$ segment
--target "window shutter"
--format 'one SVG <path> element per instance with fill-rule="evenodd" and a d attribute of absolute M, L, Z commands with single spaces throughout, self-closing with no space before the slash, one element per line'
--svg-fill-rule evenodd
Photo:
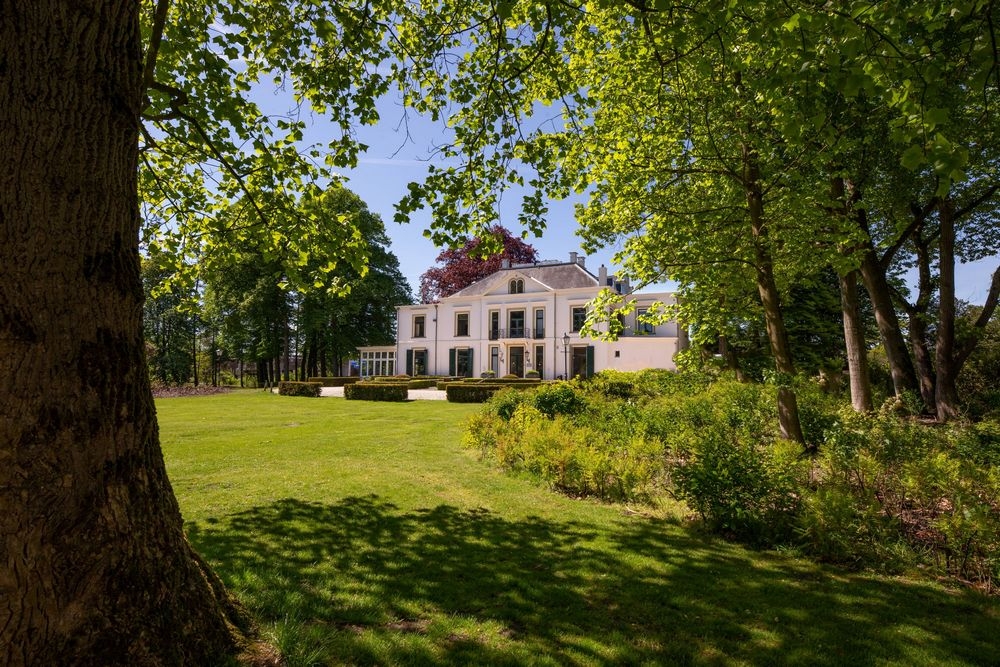
<path fill-rule="evenodd" d="M 413 350 L 409 348 L 406 352 L 406 359 L 405 361 L 406 367 L 405 371 L 407 375 L 413 375 Z"/>
<path fill-rule="evenodd" d="M 456 374 L 456 348 L 449 348 L 449 370 L 448 375 L 454 377 Z"/>
<path fill-rule="evenodd" d="M 468 364 L 467 377 L 474 377 L 473 373 L 474 365 L 474 349 L 469 347 L 468 354 Z"/>
<path fill-rule="evenodd" d="M 594 374 L 594 346 L 591 345 L 586 347 L 586 377 L 592 377 Z"/>

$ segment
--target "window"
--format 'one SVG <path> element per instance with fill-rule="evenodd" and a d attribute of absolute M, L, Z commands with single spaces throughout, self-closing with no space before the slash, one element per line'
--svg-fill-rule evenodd
<path fill-rule="evenodd" d="M 499 311 L 490 311 L 489 316 L 489 340 L 499 340 L 500 319 L 500 315 Z"/>
<path fill-rule="evenodd" d="M 428 374 L 427 367 L 428 355 L 427 350 L 420 349 L 418 350 L 413 350 L 413 362 L 412 375 L 422 376 Z"/>
<path fill-rule="evenodd" d="M 455 336 L 469 336 L 469 313 L 456 313 L 455 330 Z"/>
<path fill-rule="evenodd" d="M 514 311 L 509 311 L 508 316 L 509 320 L 508 321 L 509 326 L 508 337 L 513 338 L 521 338 L 525 337 L 525 312 L 522 310 L 518 310 Z"/>
<path fill-rule="evenodd" d="M 425 315 L 416 315 L 413 320 L 413 338 L 422 338 L 426 336 L 425 327 Z"/>
<path fill-rule="evenodd" d="M 523 279 L 512 279 L 509 283 L 509 294 L 519 294 L 524 292 L 524 283 Z"/>
<path fill-rule="evenodd" d="M 571 315 L 572 329 L 573 332 L 579 332 L 583 327 L 587 315 L 585 307 L 573 307 Z"/>
<path fill-rule="evenodd" d="M 490 351 L 490 370 L 493 371 L 494 375 L 499 376 L 499 346 L 491 346 Z"/>
<path fill-rule="evenodd" d="M 363 377 L 393 375 L 395 374 L 395 351 L 362 351 L 360 357 L 360 375 Z"/>
<path fill-rule="evenodd" d="M 449 351 L 449 375 L 465 377 L 472 377 L 473 367 L 472 368 L 473 350 L 470 348 L 456 348 Z"/>
<path fill-rule="evenodd" d="M 540 345 L 535 345 L 534 362 L 534 369 L 539 373 L 539 377 L 542 377 L 544 369 L 544 346 Z"/>
<path fill-rule="evenodd" d="M 636 321 L 636 333 L 643 335 L 653 335 L 655 332 L 655 327 L 651 323 L 642 321 L 648 312 L 648 308 L 641 308 L 637 310 Z"/>
<path fill-rule="evenodd" d="M 534 315 L 535 315 L 534 326 L 534 339 L 543 339 L 545 336 L 545 310 L 540 308 L 535 310 Z"/>

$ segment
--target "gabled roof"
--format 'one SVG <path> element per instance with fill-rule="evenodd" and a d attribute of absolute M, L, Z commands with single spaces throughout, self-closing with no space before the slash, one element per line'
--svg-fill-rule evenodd
<path fill-rule="evenodd" d="M 598 287 L 598 278 L 577 263 L 565 262 L 567 263 L 543 263 L 524 265 L 516 265 L 510 268 L 503 268 L 451 295 L 448 299 L 487 295 L 498 284 L 506 285 L 508 280 L 517 277 L 522 277 L 526 280 L 533 280 L 549 290 L 557 290 Z"/>

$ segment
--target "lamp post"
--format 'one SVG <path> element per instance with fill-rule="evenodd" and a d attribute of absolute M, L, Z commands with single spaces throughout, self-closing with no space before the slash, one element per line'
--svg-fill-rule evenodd
<path fill-rule="evenodd" d="M 564 375 L 565 379 L 569 380 L 568 367 L 568 351 L 569 347 L 570 337 L 568 333 L 564 333 L 562 339 L 563 343 L 564 359 Z"/>

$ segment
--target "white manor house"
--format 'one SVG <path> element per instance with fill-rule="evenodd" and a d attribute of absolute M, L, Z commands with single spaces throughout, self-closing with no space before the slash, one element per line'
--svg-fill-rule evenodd
<path fill-rule="evenodd" d="M 673 321 L 654 326 L 637 322 L 636 316 L 646 311 L 654 302 L 675 303 L 674 293 L 633 293 L 629 284 L 619 280 L 602 265 L 595 276 L 585 268 L 585 259 L 572 252 L 568 262 L 547 261 L 528 264 L 503 264 L 501 269 L 437 303 L 397 306 L 397 345 L 359 348 L 361 377 L 399 374 L 477 377 L 491 370 L 497 377 L 508 374 L 522 377 L 533 369 L 544 379 L 586 376 L 605 369 L 638 370 L 649 368 L 675 369 L 674 355 L 686 346 L 686 332 Z M 636 302 L 636 310 L 623 320 L 624 330 L 616 342 L 584 338 L 579 334 L 587 315 L 587 304 L 605 286 Z"/>

